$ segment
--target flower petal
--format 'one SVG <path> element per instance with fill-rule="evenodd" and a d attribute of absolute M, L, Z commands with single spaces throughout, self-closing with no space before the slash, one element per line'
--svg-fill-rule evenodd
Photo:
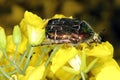
<path fill-rule="evenodd" d="M 30 12 L 26 11 L 24 14 L 24 17 L 20 23 L 21 30 L 23 34 L 27 36 L 27 32 L 26 34 L 27 30 L 27 25 L 33 26 L 35 28 L 40 28 L 40 29 L 44 28 L 44 24 L 45 25 L 42 19 L 35 14 L 34 14 Z"/>
<path fill-rule="evenodd" d="M 96 45 L 98 46 L 93 46 L 95 47 L 87 52 L 87 56 L 90 56 L 101 57 L 101 58 L 107 56 L 113 57 L 113 46 L 107 41 L 105 42 L 101 42 L 103 43 Z"/>
<path fill-rule="evenodd" d="M 97 80 L 120 80 L 120 68 L 114 59 L 111 60 L 105 64 L 103 68 L 101 68 L 100 72 L 97 74 L 96 79 Z"/>
<path fill-rule="evenodd" d="M 68 61 L 75 56 L 78 52 L 76 48 L 72 47 L 67 47 L 69 48 L 61 48 L 57 51 L 55 55 L 52 59 L 51 71 L 54 73 Z"/>
<path fill-rule="evenodd" d="M 24 14 L 24 18 L 26 23 L 31 25 L 35 27 L 43 28 L 43 22 L 41 18 L 35 14 L 34 14 L 30 12 L 26 11 Z"/>
<path fill-rule="evenodd" d="M 23 78 L 20 80 L 41 80 L 44 74 L 45 69 L 44 65 L 40 65 L 42 66 L 36 67 L 29 66 L 26 71 L 26 75 L 24 77 L 20 77 Z"/>
<path fill-rule="evenodd" d="M 45 30 L 44 29 L 36 28 L 30 25 L 27 25 L 27 32 L 29 43 L 32 45 L 37 45 L 41 43 L 45 37 Z"/>

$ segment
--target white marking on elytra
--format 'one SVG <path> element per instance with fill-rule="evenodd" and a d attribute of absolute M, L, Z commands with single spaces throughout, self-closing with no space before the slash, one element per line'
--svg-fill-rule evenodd
<path fill-rule="evenodd" d="M 57 34 L 57 30 L 55 30 L 55 35 L 54 40 L 56 40 Z"/>
<path fill-rule="evenodd" d="M 53 26 L 51 26 L 50 29 L 53 29 Z"/>

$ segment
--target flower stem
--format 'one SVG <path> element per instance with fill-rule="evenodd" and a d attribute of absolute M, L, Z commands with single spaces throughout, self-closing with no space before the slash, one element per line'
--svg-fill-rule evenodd
<path fill-rule="evenodd" d="M 18 44 L 16 44 L 16 49 L 14 55 L 14 63 L 16 63 L 16 55 L 18 51 Z"/>
<path fill-rule="evenodd" d="M 5 49 L 3 49 L 3 52 L 6 58 L 11 65 L 15 67 L 14 68 L 20 73 L 23 73 L 21 69 L 13 62 L 10 60 L 7 54 Z"/>
<path fill-rule="evenodd" d="M 74 75 L 74 76 L 72 80 L 77 80 L 77 76 L 79 75 Z"/>
<path fill-rule="evenodd" d="M 82 80 L 86 80 L 85 75 L 83 71 L 81 71 L 81 74 L 80 72 L 82 79 Z"/>
<path fill-rule="evenodd" d="M 61 46 L 55 46 L 55 47 L 52 52 L 46 63 L 45 62 L 45 67 L 47 67 L 47 66 L 54 55 L 59 48 Z"/>
<path fill-rule="evenodd" d="M 7 74 L 11 75 L 16 73 L 17 71 L 18 70 L 14 70 L 10 72 Z"/>
<path fill-rule="evenodd" d="M 31 46 L 29 45 L 28 45 L 26 50 L 22 55 L 19 61 L 20 61 L 19 66 L 19 68 L 22 64 L 25 58 L 25 57 L 27 54 Z"/>
<path fill-rule="evenodd" d="M 36 66 L 40 65 L 41 62 L 46 53 L 47 53 L 52 49 L 48 48 L 43 48 L 43 50 L 39 59 L 38 58 L 38 63 L 37 61 Z"/>
<path fill-rule="evenodd" d="M 10 77 L 1 67 L 0 65 L 0 70 L 3 75 L 7 78 L 10 79 Z"/>
<path fill-rule="evenodd" d="M 27 59 L 26 60 L 25 65 L 23 69 L 24 72 L 24 74 L 29 64 L 30 60 L 30 58 L 32 55 L 34 47 L 31 47 L 30 52 L 28 55 Z"/>
<path fill-rule="evenodd" d="M 88 73 L 94 66 L 98 60 L 98 58 L 97 58 L 93 60 L 88 66 L 85 71 L 85 73 Z"/>
<path fill-rule="evenodd" d="M 83 72 L 86 68 L 86 59 L 85 48 L 83 48 L 82 52 L 81 63 L 82 63 L 81 65 L 81 69 Z"/>

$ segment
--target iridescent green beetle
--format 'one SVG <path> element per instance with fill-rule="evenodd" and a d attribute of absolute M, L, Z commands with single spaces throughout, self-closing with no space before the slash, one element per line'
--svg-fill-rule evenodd
<path fill-rule="evenodd" d="M 69 43 L 77 44 L 78 43 L 84 42 L 88 43 L 93 42 L 101 42 L 101 38 L 100 37 L 92 28 L 86 21 L 82 20 L 75 19 L 73 18 L 74 19 L 68 18 L 55 18 L 57 19 L 53 19 L 49 20 L 45 28 L 46 39 L 52 44 L 56 44 Z"/>

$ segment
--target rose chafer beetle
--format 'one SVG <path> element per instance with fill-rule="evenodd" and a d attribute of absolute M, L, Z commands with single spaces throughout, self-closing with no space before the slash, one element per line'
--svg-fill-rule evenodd
<path fill-rule="evenodd" d="M 45 28 L 46 39 L 47 39 L 49 43 L 44 43 L 42 44 L 48 44 L 50 43 L 51 44 L 55 44 L 70 43 L 75 44 L 83 42 L 89 43 L 92 42 L 100 42 L 101 40 L 100 36 L 98 35 L 86 21 L 82 20 L 75 19 L 73 18 L 74 19 L 68 18 L 55 18 L 57 19 L 53 19 L 49 20 Z"/>

